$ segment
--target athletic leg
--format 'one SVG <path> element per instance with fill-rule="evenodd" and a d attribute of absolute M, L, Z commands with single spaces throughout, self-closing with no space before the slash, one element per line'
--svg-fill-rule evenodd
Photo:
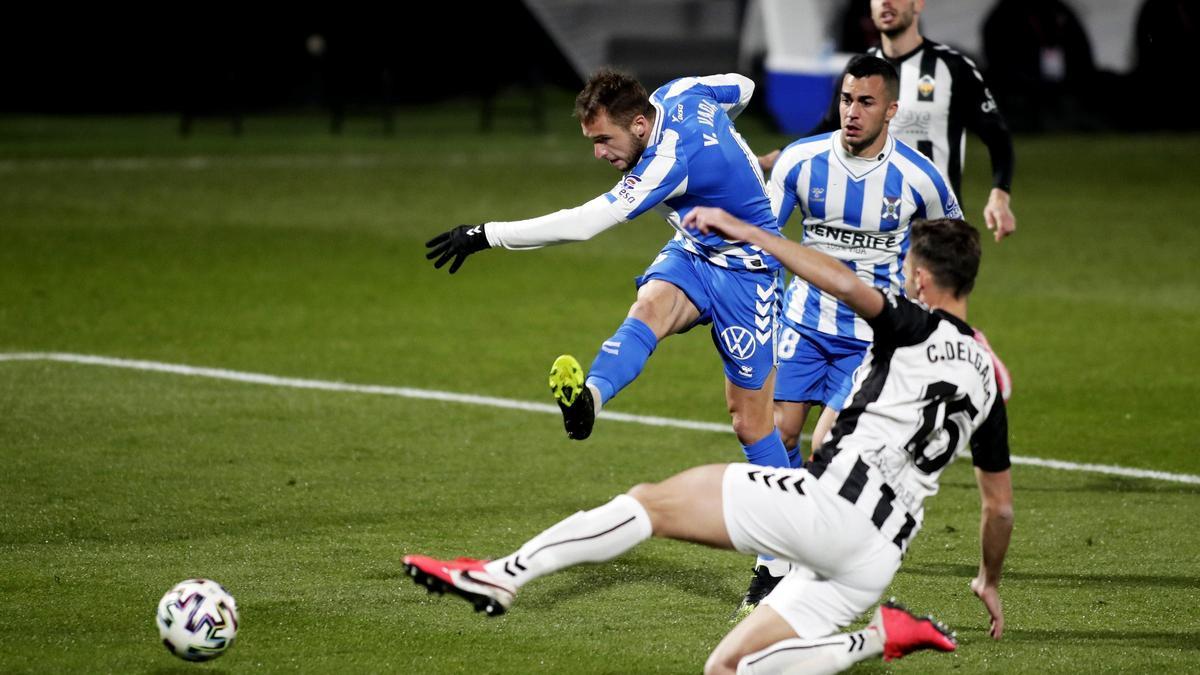
<path fill-rule="evenodd" d="M 823 409 L 814 429 L 812 437 L 812 455 L 825 442 L 836 421 L 839 411 L 827 405 Z"/>
<path fill-rule="evenodd" d="M 839 413 L 845 406 L 853 386 L 856 371 L 864 359 L 870 343 L 865 341 L 847 338 L 826 338 L 825 348 L 830 358 L 825 380 L 824 408 L 816 424 L 812 437 L 812 455 L 827 440 Z"/>
<path fill-rule="evenodd" d="M 639 281 L 638 295 L 625 320 L 613 335 L 603 342 L 586 376 L 578 361 L 571 355 L 560 356 L 552 366 L 549 382 L 551 390 L 563 414 L 564 425 L 570 439 L 583 440 L 589 436 L 600 408 L 638 377 L 660 340 L 668 335 L 683 331 L 706 318 L 707 306 L 696 306 L 694 298 L 705 298 L 692 255 L 668 244 Z"/>
<path fill-rule="evenodd" d="M 801 434 L 810 412 L 814 406 L 825 400 L 825 382 L 830 361 L 821 343 L 812 339 L 805 330 L 785 319 L 779 342 L 779 363 L 775 393 L 775 405 L 776 423 L 780 430 L 792 467 L 801 466 L 804 458 L 800 442 Z"/>
<path fill-rule="evenodd" d="M 777 400 L 774 403 L 774 412 L 775 424 L 779 431 L 789 459 L 789 465 L 794 468 L 800 466 L 803 460 L 800 449 L 800 440 L 803 428 L 812 405 L 808 402 Z M 782 362 L 779 369 L 783 370 Z"/>
<path fill-rule="evenodd" d="M 642 484 L 594 509 L 578 512 L 532 538 L 512 554 L 489 562 L 467 558 L 445 561 L 418 555 L 404 556 L 405 568 L 416 582 L 436 592 L 452 592 L 471 602 L 477 610 L 495 616 L 506 612 L 520 587 L 534 579 L 580 563 L 607 561 L 629 550 L 652 535 L 694 542 L 720 548 L 733 548 L 724 523 L 722 487 L 726 465 L 711 465 L 687 470 L 657 484 Z"/>
<path fill-rule="evenodd" d="M 655 279 L 647 282 L 639 288 L 637 299 L 630 309 L 627 318 L 613 335 L 603 343 L 588 372 L 587 384 L 601 396 L 596 402 L 597 409 L 612 398 L 639 375 L 659 340 L 693 326 L 700 316 L 700 312 L 681 289 L 669 282 Z"/>
<path fill-rule="evenodd" d="M 706 673 L 737 673 L 741 675 L 782 675 L 786 673 L 804 673 L 808 675 L 824 675 L 840 672 L 866 659 L 882 656 L 887 662 L 919 650 L 930 649 L 947 652 L 955 651 L 957 645 L 955 637 L 945 626 L 929 617 L 918 617 L 891 600 L 878 607 L 870 623 L 862 630 L 814 638 L 793 637 L 781 640 L 756 651 L 742 652 L 753 647 L 753 636 L 729 647 L 729 651 L 720 655 L 722 659 L 711 670 L 706 666 Z M 734 669 L 729 669 L 730 660 L 740 654 Z M 710 664 L 725 644 L 724 640 L 710 659 Z M 770 611 L 770 607 L 763 606 L 762 611 Z M 787 624 L 781 617 L 778 622 Z"/>
<path fill-rule="evenodd" d="M 725 528 L 722 508 L 721 485 L 725 465 L 710 465 L 688 469 L 657 484 L 640 484 L 606 504 L 591 510 L 577 513 L 536 536 L 511 555 L 495 560 L 487 565 L 488 570 L 518 588 L 531 580 L 573 565 L 585 562 L 601 562 L 614 558 L 652 535 L 698 543 L 720 548 L 731 548 Z"/>

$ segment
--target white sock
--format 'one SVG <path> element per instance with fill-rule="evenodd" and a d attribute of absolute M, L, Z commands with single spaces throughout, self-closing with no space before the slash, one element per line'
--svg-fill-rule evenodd
<path fill-rule="evenodd" d="M 792 638 L 775 643 L 765 649 L 745 656 L 738 662 L 737 675 L 782 675 L 786 674 L 825 675 L 840 672 L 860 661 L 881 655 L 883 651 L 883 643 L 877 631 L 869 627 L 853 633 L 843 633 L 816 639 Z"/>
<path fill-rule="evenodd" d="M 603 402 L 599 389 L 588 381 L 584 384 L 591 391 L 594 408 L 594 412 L 597 416 L 602 408 Z"/>
<path fill-rule="evenodd" d="M 529 541 L 513 554 L 486 564 L 486 572 L 520 587 L 531 580 L 579 563 L 607 561 L 627 551 L 637 544 L 649 538 L 652 533 L 650 518 L 643 506 L 632 497 L 623 493 L 606 504 L 591 510 L 578 512 L 546 530 Z"/>
<path fill-rule="evenodd" d="M 786 575 L 791 569 L 791 563 L 786 560 L 761 555 L 757 557 L 756 566 L 765 566 L 772 577 L 781 577 Z"/>

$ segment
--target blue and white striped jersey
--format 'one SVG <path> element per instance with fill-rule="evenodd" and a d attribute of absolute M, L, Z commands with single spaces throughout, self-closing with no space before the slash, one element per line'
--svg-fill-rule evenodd
<path fill-rule="evenodd" d="M 870 158 L 854 157 L 841 143 L 840 130 L 796 141 L 785 148 L 772 171 L 770 195 L 781 229 L 797 211 L 803 227 L 800 242 L 841 260 L 866 283 L 902 294 L 904 282 L 902 264 L 909 247 L 909 224 L 913 218 L 962 218 L 962 213 L 947 180 L 928 158 L 889 135 L 881 155 Z M 784 318 L 795 325 L 832 335 L 870 341 L 873 335 L 869 325 L 842 302 L 795 276 L 784 297 Z"/>
<path fill-rule="evenodd" d="M 743 242 L 726 240 L 717 235 L 685 231 L 680 223 L 694 206 L 719 207 L 745 221 L 778 234 L 779 229 L 757 159 L 736 130 L 732 121 L 748 102 L 755 88 L 752 81 L 737 74 L 679 78 L 657 89 L 650 98 L 656 112 L 654 128 L 640 160 L 605 196 L 621 221 L 630 220 L 653 208 L 677 231 L 674 238 L 689 252 L 704 257 L 717 266 L 739 269 L 777 269 L 778 263 L 759 248 Z"/>

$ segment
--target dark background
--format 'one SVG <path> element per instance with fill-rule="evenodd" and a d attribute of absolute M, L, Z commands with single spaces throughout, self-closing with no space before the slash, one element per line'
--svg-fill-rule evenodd
<path fill-rule="evenodd" d="M 289 7 L 248 9 L 198 4 L 192 12 L 119 11 L 57 7 L 8 11 L 0 29 L 0 59 L 5 63 L 1 112 L 80 113 L 177 112 L 182 108 L 235 102 L 250 111 L 309 105 L 328 105 L 331 101 L 416 103 L 477 94 L 497 85 L 530 83 L 575 88 L 581 83 L 560 53 L 519 0 L 462 5 L 454 2 L 422 7 L 420 3 L 396 3 L 380 8 L 342 6 L 307 9 Z M 312 55 L 305 44 L 311 35 L 322 35 L 326 46 L 323 55 Z"/>
<path fill-rule="evenodd" d="M 0 114 L 81 114 L 171 113 L 195 116 L 232 113 L 236 115 L 306 109 L 332 112 L 335 131 L 345 110 L 424 103 L 459 97 L 488 99 L 515 86 L 537 93 L 548 87 L 576 90 L 582 81 L 520 0 L 501 0 L 487 3 L 397 3 L 379 8 L 339 4 L 306 9 L 283 5 L 246 7 L 218 4 L 136 10 L 58 5 L 6 9 L 0 22 Z M 1143 0 L 1136 25 L 1137 65 L 1131 73 L 1110 73 L 1095 68 L 1086 36 L 1072 23 L 1072 10 L 1058 0 L 998 0 L 983 27 L 985 75 L 1012 127 L 1018 131 L 1200 129 L 1200 118 L 1148 105 L 1157 97 L 1183 95 L 1173 92 L 1193 68 L 1200 0 Z M 870 0 L 846 0 L 839 48 L 854 53 L 878 41 L 868 20 L 863 21 Z M 1047 83 L 1038 78 L 1038 53 L 1048 44 L 1067 51 L 1067 78 Z M 325 49 L 314 54 L 307 43 L 319 34 Z M 935 36 L 953 45 L 952 36 Z"/>

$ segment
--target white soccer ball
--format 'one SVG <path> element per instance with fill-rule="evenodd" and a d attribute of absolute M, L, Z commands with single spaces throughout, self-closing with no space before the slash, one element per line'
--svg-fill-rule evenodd
<path fill-rule="evenodd" d="M 156 621 L 163 643 L 172 654 L 187 661 L 206 661 L 220 656 L 233 644 L 238 628 L 238 615 L 235 600 L 221 584 L 207 579 L 190 579 L 179 583 L 164 595 L 158 605 Z"/>

